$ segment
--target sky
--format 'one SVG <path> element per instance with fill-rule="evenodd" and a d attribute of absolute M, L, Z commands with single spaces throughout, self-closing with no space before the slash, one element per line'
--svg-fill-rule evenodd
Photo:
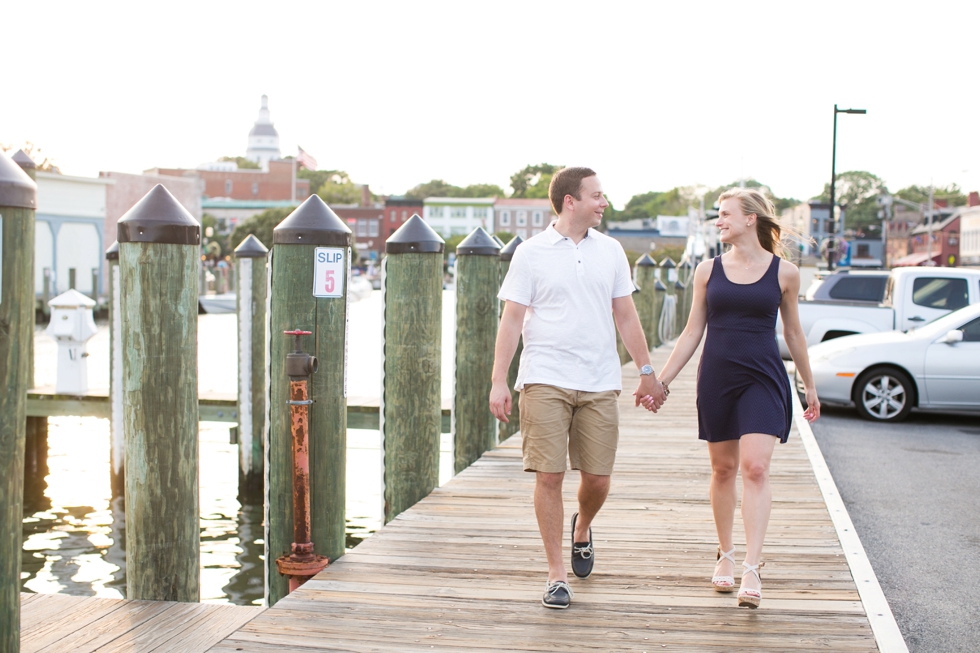
<path fill-rule="evenodd" d="M 0 7 L 0 42 L 6 55 L 0 80 L 0 144 L 34 143 L 68 175 L 95 176 L 102 170 L 136 172 L 155 167 L 193 167 L 224 155 L 242 155 L 264 93 L 286 156 L 301 146 L 325 169 L 342 169 L 377 193 L 396 194 L 436 177 L 453 184 L 495 183 L 507 189 L 510 175 L 529 164 L 586 165 L 597 170 L 610 201 L 619 208 L 635 194 L 683 185 L 719 186 L 747 176 L 766 183 L 777 196 L 804 199 L 817 195 L 830 178 L 834 105 L 867 109 L 868 114 L 838 117 L 837 170 L 871 170 L 895 190 L 913 184 L 959 184 L 964 191 L 980 190 L 980 47 L 976 46 L 980 2 L 831 1 L 807 2 L 510 1 L 470 2 L 226 2 L 5 2 Z"/>

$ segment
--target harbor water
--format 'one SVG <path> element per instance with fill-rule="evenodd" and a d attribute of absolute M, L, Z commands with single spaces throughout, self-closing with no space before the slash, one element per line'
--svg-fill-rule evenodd
<path fill-rule="evenodd" d="M 111 498 L 109 465 L 110 437 L 108 420 L 85 417 L 50 417 L 49 422 L 47 474 L 25 497 L 21 583 L 23 591 L 120 598 L 126 596 L 124 509 L 122 498 Z M 262 506 L 241 506 L 237 500 L 237 445 L 230 444 L 228 423 L 200 423 L 201 601 L 261 606 L 263 597 L 263 542 Z M 350 429 L 348 433 L 346 503 L 348 550 L 380 528 L 383 520 L 380 434 L 376 431 Z M 380 291 L 373 291 L 366 299 L 351 303 L 348 348 L 348 396 L 352 398 L 380 396 L 382 304 Z M 199 315 L 199 393 L 235 396 L 237 379 L 236 344 L 237 323 L 235 314 Z M 446 289 L 443 296 L 443 332 L 442 391 L 444 403 L 452 395 L 455 291 Z M 92 390 L 107 391 L 109 380 L 109 341 L 107 324 L 99 324 L 99 333 L 89 343 L 89 385 Z M 57 346 L 39 327 L 35 331 L 35 382 L 38 387 L 55 385 Z M 440 464 L 440 484 L 452 477 L 451 439 L 443 433 Z"/>

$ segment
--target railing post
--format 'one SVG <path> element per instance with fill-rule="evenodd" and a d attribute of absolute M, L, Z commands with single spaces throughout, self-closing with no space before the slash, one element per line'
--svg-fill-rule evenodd
<path fill-rule="evenodd" d="M 129 599 L 198 602 L 200 597 L 200 530 L 198 488 L 198 440 L 197 309 L 196 274 L 201 225 L 162 185 L 156 185 L 120 219 L 118 224 L 123 392 L 123 417 L 125 444 L 125 476 L 127 595 Z"/>
<path fill-rule="evenodd" d="M 388 239 L 382 269 L 383 317 L 382 384 L 380 419 L 384 466 L 384 513 L 386 524 L 426 496 L 438 485 L 441 424 L 441 379 L 442 285 L 444 240 L 416 214 L 407 221 Z"/>
<path fill-rule="evenodd" d="M 270 398 L 266 448 L 266 574 L 267 600 L 270 607 L 288 593 L 288 579 L 278 573 L 274 560 L 290 553 L 294 535 L 292 463 L 293 451 L 286 363 L 291 343 L 280 334 L 288 330 L 312 331 L 312 353 L 319 361 L 319 368 L 310 385 L 309 440 L 311 538 L 315 553 L 334 560 L 344 555 L 346 538 L 346 349 L 351 230 L 316 194 L 302 203 L 274 229 L 270 268 L 269 318 L 266 336 L 269 348 L 269 375 L 266 380 Z"/>
<path fill-rule="evenodd" d="M 657 264 L 649 255 L 645 254 L 636 261 L 634 271 L 635 282 L 639 289 L 639 293 L 634 297 L 637 311 L 648 345 L 652 350 L 661 344 L 659 337 L 657 320 L 659 316 L 659 307 L 662 303 L 662 292 L 657 293 Z"/>
<path fill-rule="evenodd" d="M 109 400 L 110 406 L 110 470 L 111 492 L 112 497 L 125 496 L 125 448 L 123 406 L 123 367 L 121 295 L 122 287 L 120 277 L 119 254 L 119 244 L 117 240 L 105 252 L 108 270 L 108 305 L 110 356 Z"/>
<path fill-rule="evenodd" d="M 491 379 L 498 320 L 499 258 L 500 246 L 487 231 L 478 227 L 456 247 L 456 316 L 455 377 L 452 427 L 454 446 L 454 473 L 458 474 L 474 462 L 484 453 L 497 445 L 496 420 L 490 411 L 488 400 L 492 384 Z"/>
<path fill-rule="evenodd" d="M 0 444 L 0 569 L 0 650 L 16 653 L 20 646 L 20 585 L 24 488 L 23 484 L 26 428 L 26 405 L 29 376 L 29 355 L 24 343 L 33 338 L 34 308 L 34 284 L 32 267 L 35 231 L 36 184 L 19 166 L 4 154 L 0 154 L 0 284 L 0 360 Z"/>
<path fill-rule="evenodd" d="M 34 371 L 34 362 L 35 358 L 33 333 L 36 320 L 36 305 L 35 266 L 34 252 L 32 249 L 31 254 L 30 274 L 31 278 L 31 329 L 32 335 L 27 344 L 29 360 L 28 365 L 28 388 L 35 388 Z M 36 163 L 22 150 L 18 150 L 11 159 L 29 176 L 31 180 L 36 182 Z M 47 417 L 39 417 L 35 418 L 29 417 L 28 422 L 32 420 L 43 420 L 43 431 L 45 435 L 44 442 L 46 447 Z M 45 296 L 42 311 L 48 311 L 47 302 L 51 297 Z M 42 425 L 37 425 L 35 429 L 41 429 Z"/>
<path fill-rule="evenodd" d="M 69 268 L 68 273 L 69 271 L 69 289 L 76 289 L 76 268 Z"/>
<path fill-rule="evenodd" d="M 239 480 L 238 501 L 244 505 L 261 505 L 263 501 L 264 479 L 264 450 L 263 441 L 266 407 L 266 343 L 267 263 L 268 249 L 253 235 L 249 235 L 235 250 L 237 276 L 241 281 L 236 297 L 236 307 L 238 319 L 238 409 Z"/>
<path fill-rule="evenodd" d="M 662 307 L 658 321 L 658 333 L 661 343 L 665 344 L 676 337 L 676 318 L 678 310 L 678 301 L 676 283 L 678 279 L 676 265 L 670 257 L 666 257 L 660 264 L 661 280 L 665 288 L 665 293 Z"/>
<path fill-rule="evenodd" d="M 512 410 L 507 423 L 499 422 L 498 429 L 498 442 L 502 442 L 520 430 L 519 393 L 515 388 L 523 345 L 522 337 L 518 343 L 517 349 L 508 369 L 508 386 L 511 390 L 512 398 Z M 500 250 L 500 283 L 498 283 L 498 290 L 509 269 L 510 263 L 517 248 L 524 240 L 519 236 L 515 236 Z M 499 310 L 502 316 L 504 302 L 500 302 Z"/>

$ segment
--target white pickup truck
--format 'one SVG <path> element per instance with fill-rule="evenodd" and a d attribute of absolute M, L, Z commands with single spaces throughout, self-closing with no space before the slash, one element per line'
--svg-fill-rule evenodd
<path fill-rule="evenodd" d="M 893 269 L 889 274 L 883 302 L 872 306 L 865 302 L 819 301 L 800 301 L 799 306 L 800 321 L 809 346 L 828 340 L 846 335 L 897 330 L 904 331 L 926 324 L 952 311 L 980 301 L 980 269 L 935 267 L 909 267 Z M 781 318 L 777 318 L 776 336 L 782 357 L 789 360 L 790 355 L 784 339 Z"/>

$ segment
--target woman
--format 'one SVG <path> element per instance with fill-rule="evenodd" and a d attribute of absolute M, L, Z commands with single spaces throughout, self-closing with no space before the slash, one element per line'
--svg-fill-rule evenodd
<path fill-rule="evenodd" d="M 778 308 L 782 313 L 785 340 L 806 388 L 807 406 L 803 416 L 811 422 L 818 418 L 820 409 L 809 365 L 805 339 L 798 317 L 799 270 L 779 255 L 785 253 L 781 240 L 784 230 L 777 221 L 773 204 L 756 189 L 734 188 L 722 194 L 717 222 L 721 242 L 732 246 L 726 254 L 698 264 L 694 277 L 694 297 L 689 319 L 659 377 L 668 386 L 694 354 L 707 327 L 707 334 L 698 371 L 697 400 L 700 439 L 707 440 L 712 468 L 710 498 L 720 545 L 712 583 L 718 592 L 731 592 L 734 588 L 733 521 L 737 501 L 736 476 L 741 467 L 743 483 L 742 514 L 745 529 L 746 551 L 737 605 L 757 608 L 761 601 L 761 554 L 771 508 L 769 477 L 770 460 L 777 440 L 786 443 L 791 426 L 792 390 L 773 335 Z"/>

